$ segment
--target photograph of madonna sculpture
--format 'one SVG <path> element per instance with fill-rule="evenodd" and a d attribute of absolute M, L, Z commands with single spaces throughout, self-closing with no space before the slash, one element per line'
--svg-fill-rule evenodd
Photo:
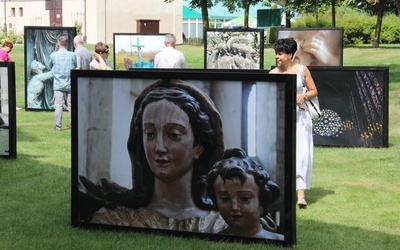
<path fill-rule="evenodd" d="M 76 210 L 73 219 L 78 224 L 119 226 L 131 228 L 146 228 L 223 235 L 227 232 L 233 236 L 285 241 L 286 227 L 283 222 L 285 189 L 284 180 L 284 160 L 276 158 L 276 152 L 284 151 L 277 142 L 284 133 L 275 133 L 278 127 L 271 127 L 270 135 L 262 134 L 266 141 L 270 141 L 274 151 L 266 152 L 261 147 L 253 151 L 265 152 L 256 161 L 265 162 L 266 167 L 260 176 L 268 185 L 263 186 L 263 192 L 258 192 L 260 183 L 253 187 L 252 196 L 247 198 L 255 201 L 251 205 L 241 204 L 243 215 L 235 214 L 235 221 L 249 221 L 244 212 L 255 204 L 259 212 L 254 221 L 251 232 L 241 232 L 246 226 L 228 226 L 226 217 L 221 216 L 214 200 L 210 198 L 208 192 L 212 183 L 207 183 L 207 177 L 217 162 L 223 159 L 224 154 L 228 148 L 241 146 L 242 136 L 234 121 L 243 117 L 228 117 L 235 108 L 240 108 L 241 104 L 227 105 L 222 103 L 238 101 L 232 98 L 219 95 L 212 99 L 213 93 L 221 93 L 214 87 L 231 89 L 231 94 L 238 90 L 242 91 L 244 84 L 240 81 L 233 82 L 190 80 L 169 80 L 80 77 L 79 83 L 73 84 L 77 89 L 77 100 L 79 107 L 75 118 L 78 138 L 72 143 L 77 146 L 76 183 L 79 195 L 73 199 Z M 270 83 L 253 83 L 265 89 Z M 279 92 L 283 91 L 277 83 L 272 88 Z M 255 163 L 248 167 L 257 168 L 265 164 Z M 270 117 L 261 122 L 270 121 Z"/>

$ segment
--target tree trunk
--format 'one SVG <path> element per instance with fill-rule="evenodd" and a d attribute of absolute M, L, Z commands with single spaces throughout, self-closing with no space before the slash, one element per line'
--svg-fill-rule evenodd
<path fill-rule="evenodd" d="M 249 28 L 249 11 L 250 5 L 249 3 L 246 7 L 245 5 L 244 21 L 244 27 L 245 29 Z"/>
<path fill-rule="evenodd" d="M 201 2 L 201 9 L 202 15 L 203 27 L 204 29 L 208 29 L 209 27 L 209 20 L 208 13 L 207 0 L 200 0 Z"/>
<path fill-rule="evenodd" d="M 372 47 L 374 48 L 378 48 L 379 46 L 380 40 L 380 36 L 382 25 L 384 11 L 385 3 L 386 5 L 386 0 L 380 0 L 378 4 L 377 2 L 377 21 L 375 31 L 375 35 L 374 35 Z"/>
<path fill-rule="evenodd" d="M 286 18 L 286 28 L 291 28 L 291 13 L 289 9 L 287 12 L 286 10 L 286 16 L 285 14 Z"/>
<path fill-rule="evenodd" d="M 331 0 L 331 4 L 332 20 L 332 27 L 336 27 L 336 11 L 335 7 L 336 3 L 336 0 Z"/>

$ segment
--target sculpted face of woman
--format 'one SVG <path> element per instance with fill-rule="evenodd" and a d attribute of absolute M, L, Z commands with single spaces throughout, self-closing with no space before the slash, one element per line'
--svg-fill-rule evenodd
<path fill-rule="evenodd" d="M 177 180 L 184 176 L 192 173 L 194 161 L 199 158 L 204 148 L 200 145 L 194 145 L 194 136 L 191 127 L 188 115 L 175 104 L 166 100 L 162 100 L 149 104 L 145 109 L 143 115 L 143 140 L 146 157 L 150 167 L 156 178 L 166 182 Z"/>

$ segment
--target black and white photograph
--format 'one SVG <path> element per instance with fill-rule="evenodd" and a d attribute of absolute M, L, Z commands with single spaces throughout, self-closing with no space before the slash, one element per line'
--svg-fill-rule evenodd
<path fill-rule="evenodd" d="M 264 29 L 207 29 L 204 31 L 205 43 L 205 57 L 204 61 L 206 69 L 263 69 L 264 39 Z"/>

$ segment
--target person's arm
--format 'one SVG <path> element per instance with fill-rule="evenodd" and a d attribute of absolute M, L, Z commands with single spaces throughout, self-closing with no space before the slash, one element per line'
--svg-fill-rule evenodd
<path fill-rule="evenodd" d="M 53 54 L 50 54 L 49 67 L 51 70 L 53 67 Z"/>
<path fill-rule="evenodd" d="M 182 68 L 187 68 L 187 64 L 184 56 L 182 53 Z"/>
<path fill-rule="evenodd" d="M 307 93 L 303 95 L 304 100 L 308 100 L 312 99 L 318 95 L 318 92 L 314 81 L 309 70 L 306 66 L 303 66 L 303 68 L 306 84 L 307 89 Z"/>
<path fill-rule="evenodd" d="M 75 53 L 76 57 L 77 64 L 76 62 L 77 66 L 76 69 L 81 69 L 81 63 L 82 59 L 80 54 L 79 53 Z"/>
<path fill-rule="evenodd" d="M 101 55 L 97 53 L 94 50 L 93 54 L 95 58 L 99 63 L 99 64 L 96 68 L 96 70 L 107 70 L 107 66 L 104 60 L 101 56 Z"/>
<path fill-rule="evenodd" d="M 159 61 L 158 54 L 155 55 L 154 64 L 154 68 L 159 68 Z"/>

